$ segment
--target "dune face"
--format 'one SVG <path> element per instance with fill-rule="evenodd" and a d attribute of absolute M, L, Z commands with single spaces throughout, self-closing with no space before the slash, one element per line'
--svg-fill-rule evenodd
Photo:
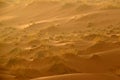
<path fill-rule="evenodd" d="M 0 0 L 0 80 L 120 80 L 120 23 L 120 0 L 73 0 L 17 0 Z"/>
<path fill-rule="evenodd" d="M 40 78 L 34 79 L 30 79 L 33 80 L 67 80 L 65 79 L 74 80 L 97 80 L 95 79 L 100 80 L 117 80 L 119 79 L 114 76 L 115 75 L 110 75 L 106 74 L 108 75 L 104 74 L 86 74 L 82 73 L 84 74 L 72 74 L 64 75 L 60 76 L 62 75 L 58 76 L 54 76 L 47 78 L 49 77 L 45 77 L 38 79 Z"/>

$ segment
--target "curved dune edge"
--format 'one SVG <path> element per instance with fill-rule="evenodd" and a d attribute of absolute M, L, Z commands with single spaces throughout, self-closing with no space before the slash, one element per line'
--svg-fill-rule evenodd
<path fill-rule="evenodd" d="M 103 73 L 102 75 L 102 73 L 100 74 L 84 73 L 80 73 L 76 74 L 70 74 L 60 75 L 52 76 L 44 77 L 33 79 L 30 80 L 119 80 L 120 78 L 119 77 L 112 74 Z"/>

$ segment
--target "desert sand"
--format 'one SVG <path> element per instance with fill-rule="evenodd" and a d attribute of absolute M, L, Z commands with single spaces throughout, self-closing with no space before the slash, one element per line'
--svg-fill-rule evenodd
<path fill-rule="evenodd" d="M 120 80 L 120 0 L 106 0 L 108 1 L 102 0 L 64 0 L 0 0 L 0 80 Z"/>

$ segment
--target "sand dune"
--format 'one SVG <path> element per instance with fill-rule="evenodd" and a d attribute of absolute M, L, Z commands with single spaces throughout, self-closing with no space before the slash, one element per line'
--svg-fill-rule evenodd
<path fill-rule="evenodd" d="M 97 80 L 95 79 L 99 80 L 103 79 L 102 80 L 110 79 L 108 80 L 118 80 L 120 79 L 116 76 L 109 74 L 91 74 L 87 73 L 83 73 L 81 74 L 73 74 L 63 75 L 57 76 L 47 77 L 43 77 L 35 79 L 30 79 L 33 80 L 62 80 L 60 79 L 65 80 L 67 79 L 72 80 L 77 79 L 78 80 L 82 80 L 80 79 L 85 80 Z"/>
<path fill-rule="evenodd" d="M 93 0 L 95 1 L 87 0 L 47 0 L 1 0 L 0 3 L 0 80 L 67 80 L 65 79 L 72 80 L 119 80 L 120 78 L 120 58 L 119 60 L 120 52 L 120 12 L 119 0 L 110 0 L 106 1 L 102 0 Z"/>

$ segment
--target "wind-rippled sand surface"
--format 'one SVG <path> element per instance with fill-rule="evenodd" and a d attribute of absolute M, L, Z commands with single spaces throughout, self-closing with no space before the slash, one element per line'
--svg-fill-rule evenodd
<path fill-rule="evenodd" d="M 24 1 L 16 0 L 0 0 L 0 80 L 120 80 L 120 1 L 118 0 L 112 1 L 114 0 L 101 1 L 103 0 L 78 0 L 74 1 L 66 0 L 23 0 Z"/>

